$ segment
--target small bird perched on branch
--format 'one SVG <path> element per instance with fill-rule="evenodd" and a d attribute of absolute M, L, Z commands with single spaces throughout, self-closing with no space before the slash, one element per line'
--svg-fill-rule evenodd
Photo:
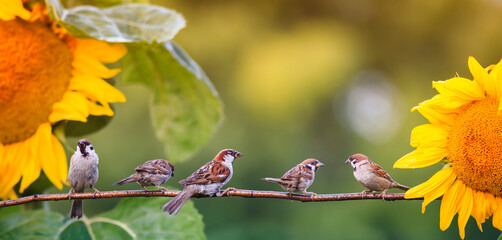
<path fill-rule="evenodd" d="M 85 139 L 82 139 L 78 141 L 76 152 L 72 155 L 68 175 L 67 180 L 71 188 L 68 194 L 70 200 L 73 193 L 83 193 L 87 188 L 91 188 L 95 190 L 95 194 L 100 192 L 94 187 L 99 177 L 98 168 L 99 158 L 89 140 Z M 73 218 L 81 218 L 83 215 L 83 206 L 82 199 L 74 199 L 72 205 L 70 217 Z"/>
<path fill-rule="evenodd" d="M 170 177 L 174 176 L 174 167 L 172 163 L 166 160 L 161 159 L 157 159 L 148 161 L 134 169 L 137 172 L 133 174 L 128 177 L 113 184 L 114 185 L 121 185 L 132 182 L 136 182 L 141 185 L 144 190 L 147 191 L 146 186 L 154 186 L 160 189 L 164 192 L 168 190 L 164 187 L 159 186 L 167 182 Z"/>
<path fill-rule="evenodd" d="M 317 169 L 325 165 L 318 160 L 311 158 L 305 160 L 301 163 L 297 165 L 284 174 L 281 178 L 262 178 L 262 180 L 278 183 L 282 188 L 289 192 L 291 198 L 293 192 L 297 192 L 300 191 L 304 194 L 317 195 L 312 192 L 306 192 L 307 188 L 311 186 L 314 180 Z"/>
<path fill-rule="evenodd" d="M 230 181 L 233 174 L 233 160 L 244 155 L 232 149 L 226 149 L 219 152 L 214 159 L 207 163 L 192 174 L 186 179 L 178 182 L 185 187 L 182 192 L 161 207 L 172 215 L 176 215 L 188 199 L 195 194 L 202 194 L 212 196 L 216 194 L 220 196 L 225 194 L 233 188 L 226 189 L 221 195 L 220 192 L 220 188 Z"/>
<path fill-rule="evenodd" d="M 354 154 L 345 161 L 346 165 L 350 163 L 353 168 L 353 173 L 355 178 L 359 182 L 365 187 L 369 189 L 362 192 L 363 194 L 368 193 L 374 191 L 382 191 L 382 197 L 385 197 L 386 191 L 391 188 L 397 188 L 406 191 L 410 188 L 400 184 L 391 178 L 389 174 L 383 170 L 383 168 L 377 164 L 372 162 L 368 157 L 362 154 Z"/>

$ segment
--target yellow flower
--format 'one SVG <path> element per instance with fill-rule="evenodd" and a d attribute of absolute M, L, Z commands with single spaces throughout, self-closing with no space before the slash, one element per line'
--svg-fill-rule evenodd
<path fill-rule="evenodd" d="M 440 93 L 431 99 L 424 101 L 411 110 L 417 110 L 431 123 L 418 126 L 412 130 L 410 144 L 417 149 L 404 156 L 393 165 L 397 168 L 422 168 L 441 162 L 446 165 L 427 181 L 413 188 L 406 192 L 405 198 L 416 198 L 423 197 L 422 212 L 424 212 L 426 205 L 439 197 L 443 196 L 440 210 L 440 229 L 444 231 L 449 227 L 454 216 L 458 213 L 458 223 L 460 238 L 465 238 L 465 227 L 470 215 L 476 220 L 480 231 L 486 219 L 493 215 L 492 225 L 502 231 L 502 88 L 502 61 L 485 69 L 471 56 L 468 61 L 468 65 L 474 80 L 457 77 L 444 81 L 433 82 L 433 87 Z"/>
<path fill-rule="evenodd" d="M 58 121 L 69 120 L 86 122 L 89 115 L 105 115 L 112 116 L 113 112 L 109 106 L 109 102 L 124 102 L 125 98 L 123 94 L 101 78 L 110 78 L 118 73 L 120 69 L 108 69 L 102 63 L 113 63 L 125 55 L 126 49 L 122 44 L 111 45 L 96 40 L 75 38 L 69 35 L 49 18 L 45 7 L 41 2 L 25 6 L 21 0 L 0 0 L 0 73 L 0 198 L 4 199 L 17 197 L 13 188 L 20 180 L 19 191 L 21 193 L 38 178 L 42 169 L 50 181 L 60 189 L 66 181 L 67 173 L 67 162 L 63 146 L 52 133 L 52 125 Z"/>

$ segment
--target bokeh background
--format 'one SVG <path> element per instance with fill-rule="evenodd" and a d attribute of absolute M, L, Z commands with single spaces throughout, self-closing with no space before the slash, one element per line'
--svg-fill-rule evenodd
<path fill-rule="evenodd" d="M 352 168 L 343 162 L 353 153 L 363 153 L 382 166 L 396 180 L 405 185 L 414 186 L 428 179 L 440 166 L 414 170 L 392 169 L 393 162 L 412 150 L 409 139 L 412 128 L 427 121 L 418 113 L 409 111 L 416 104 L 435 95 L 430 82 L 450 78 L 457 75 L 471 78 L 467 65 L 468 56 L 473 56 L 484 66 L 497 63 L 502 57 L 502 0 L 425 1 L 421 0 L 400 1 L 352 0 L 307 1 L 291 0 L 220 1 L 173 0 L 152 2 L 179 11 L 187 20 L 187 26 L 174 38 L 202 67 L 215 85 L 225 105 L 225 119 L 210 141 L 186 162 L 176 164 L 176 177 L 166 185 L 170 188 L 179 188 L 177 182 L 211 159 L 222 148 L 234 148 L 246 155 L 234 163 L 234 175 L 228 186 L 245 189 L 282 190 L 278 185 L 261 181 L 262 177 L 280 177 L 286 171 L 306 158 L 315 157 L 327 165 L 317 172 L 316 180 L 309 190 L 319 193 L 359 192 L 365 189 L 353 178 Z M 421 214 L 421 201 L 384 202 L 377 200 L 313 203 L 306 203 L 269 199 L 247 199 L 234 197 L 221 199 L 194 199 L 195 205 L 204 217 L 205 231 L 209 239 L 453 239 L 458 238 L 456 218 L 444 233 L 439 228 L 439 200 L 430 204 L 425 214 Z M 116 116 L 109 125 L 97 133 L 87 136 L 93 143 L 100 157 L 100 179 L 96 186 L 99 190 L 140 189 L 139 185 L 131 184 L 116 188 L 111 184 L 131 174 L 136 166 L 147 160 L 165 157 L 161 143 L 157 140 L 150 122 L 148 106 L 150 95 L 145 87 L 138 85 L 122 85 L 119 80 L 118 85 L 128 98 L 127 104 L 115 104 Z M 472 217 L 467 224 L 467 239 L 496 239 L 500 234 L 488 220 L 484 225 L 484 233 L 480 233 Z M 90 216 L 114 208 L 118 199 L 85 201 L 85 212 Z M 64 214 L 70 210 L 70 202 L 51 203 Z M 72 147 L 77 139 L 69 138 Z"/>

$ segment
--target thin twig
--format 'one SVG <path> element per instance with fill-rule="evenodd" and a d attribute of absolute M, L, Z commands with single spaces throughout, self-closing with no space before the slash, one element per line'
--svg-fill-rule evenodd
<path fill-rule="evenodd" d="M 247 198 L 261 198 L 284 199 L 294 200 L 304 202 L 338 201 L 357 200 L 382 199 L 382 193 L 352 193 L 330 194 L 320 194 L 312 196 L 297 194 L 293 194 L 290 198 L 289 193 L 285 192 L 246 190 L 235 189 L 237 190 L 229 191 L 227 195 L 222 197 L 230 197 L 235 196 Z M 173 197 L 180 193 L 180 191 L 169 190 L 165 192 L 159 191 L 129 190 L 123 191 L 108 191 L 95 194 L 94 192 L 82 193 L 72 193 L 72 199 L 89 199 L 112 198 L 137 197 Z M 36 194 L 11 200 L 0 201 L 0 208 L 24 204 L 27 203 L 39 201 L 50 201 L 69 200 L 68 194 Z M 404 193 L 386 193 L 384 200 L 390 201 L 399 200 L 419 200 L 422 198 L 410 199 L 404 199 Z M 196 195 L 192 197 L 200 198 L 209 197 L 204 195 Z"/>

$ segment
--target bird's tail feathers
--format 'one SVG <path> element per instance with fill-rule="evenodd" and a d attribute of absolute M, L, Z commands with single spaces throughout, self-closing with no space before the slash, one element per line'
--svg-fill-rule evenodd
<path fill-rule="evenodd" d="M 115 185 L 119 185 L 119 186 L 124 184 L 136 181 L 138 180 L 136 179 L 134 174 L 130 176 L 115 183 L 112 184 Z"/>
<path fill-rule="evenodd" d="M 283 181 L 279 178 L 275 178 L 265 177 L 267 178 L 263 178 L 261 179 L 265 181 L 279 183 Z"/>
<path fill-rule="evenodd" d="M 406 191 L 410 189 L 411 188 L 404 185 L 400 184 L 396 182 L 394 187 L 402 190 Z"/>
<path fill-rule="evenodd" d="M 72 204 L 70 217 L 80 219 L 83 215 L 83 203 L 82 199 L 74 199 Z"/>
<path fill-rule="evenodd" d="M 184 190 L 168 202 L 161 207 L 161 209 L 163 208 L 165 212 L 167 212 L 171 215 L 176 215 L 180 210 L 183 206 L 190 198 L 193 194 L 194 192 L 190 187 L 192 186 L 186 186 Z"/>

